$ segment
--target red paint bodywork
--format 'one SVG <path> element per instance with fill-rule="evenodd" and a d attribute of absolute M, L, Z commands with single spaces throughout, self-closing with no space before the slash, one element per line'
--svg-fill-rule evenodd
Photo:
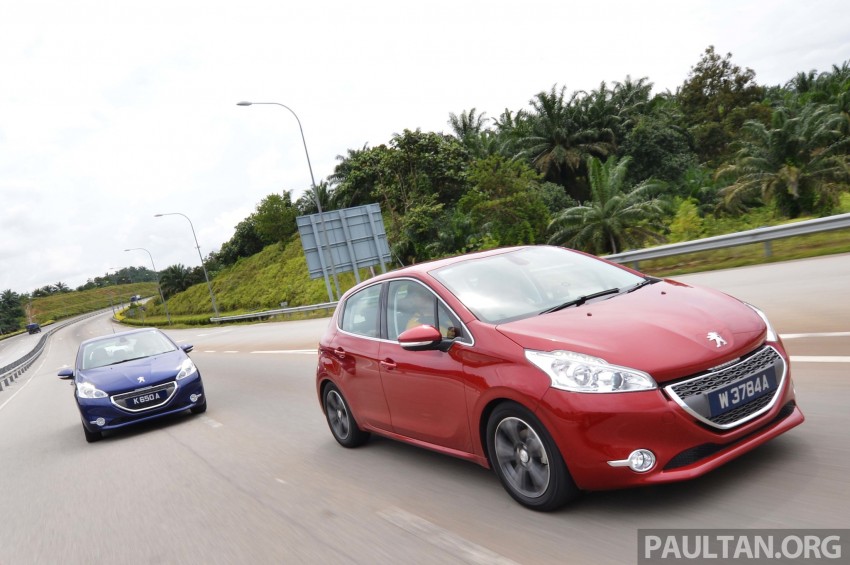
<path fill-rule="evenodd" d="M 358 336 L 340 330 L 338 320 L 343 307 L 338 308 L 321 341 L 316 385 L 320 398 L 324 384 L 332 381 L 346 398 L 361 429 L 469 460 L 488 468 L 485 433 L 488 416 L 495 405 L 506 400 L 517 402 L 535 413 L 557 445 L 578 487 L 587 490 L 600 490 L 696 478 L 803 422 L 804 418 L 795 402 L 788 357 L 781 341 L 766 342 L 767 325 L 748 305 L 719 292 L 664 280 L 628 294 L 548 314 L 496 325 L 480 321 L 428 272 L 471 257 L 465 256 L 409 267 L 370 279 L 347 293 L 340 302 L 363 287 L 402 277 L 422 281 L 462 320 L 475 343 L 453 343 L 448 350 L 407 351 L 396 341 Z M 668 397 L 663 384 L 711 369 L 741 356 L 766 343 L 775 347 L 789 368 L 771 410 L 733 429 L 719 430 L 703 424 Z M 659 386 L 655 390 L 613 393 L 577 393 L 553 388 L 550 377 L 527 360 L 525 350 L 571 350 L 650 374 Z M 651 449 L 658 459 L 654 468 L 642 474 L 606 462 L 624 459 L 637 448 Z M 684 451 L 709 444 L 714 452 L 691 464 L 664 470 L 670 460 Z M 706 331 L 717 331 L 728 343 L 721 349 L 706 338 Z M 475 255 L 482 258 L 507 251 L 497 250 Z"/>

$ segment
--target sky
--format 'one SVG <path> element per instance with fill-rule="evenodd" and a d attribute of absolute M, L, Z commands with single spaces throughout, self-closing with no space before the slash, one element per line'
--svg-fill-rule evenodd
<path fill-rule="evenodd" d="M 129 266 L 200 265 L 193 229 L 203 257 L 231 238 L 236 226 L 269 194 L 290 190 L 296 200 L 311 184 L 310 171 L 295 116 L 284 107 L 273 105 L 236 106 L 238 101 L 275 102 L 288 106 L 300 120 L 316 182 L 324 181 L 347 150 L 383 144 L 406 129 L 449 133 L 448 116 L 473 108 L 489 117 L 526 108 L 535 93 L 566 85 L 568 93 L 646 76 L 656 92 L 676 91 L 710 44 L 740 67 L 754 69 L 759 85 L 783 84 L 802 71 L 824 72 L 850 59 L 850 3 L 845 0 L 611 0 L 607 2 L 470 0 L 391 1 L 291 0 L 187 1 L 31 0 L 5 3 L 0 11 L 0 289 L 24 293 L 59 282 L 74 288 L 93 278 Z"/>

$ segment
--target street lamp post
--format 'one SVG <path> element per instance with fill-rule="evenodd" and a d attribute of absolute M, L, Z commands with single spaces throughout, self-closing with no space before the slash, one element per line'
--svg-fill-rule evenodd
<path fill-rule="evenodd" d="M 160 217 L 170 215 L 179 215 L 185 218 L 189 222 L 193 235 L 203 271 L 208 288 L 213 309 L 216 317 L 219 317 L 219 314 L 213 291 L 203 259 L 193 224 L 188 216 L 178 212 L 173 213 L 165 213 L 155 214 L 155 217 Z"/>
<path fill-rule="evenodd" d="M 171 324 L 171 320 L 169 312 L 167 306 L 167 302 L 165 298 L 162 290 L 158 273 L 156 269 L 152 255 L 148 249 L 139 247 L 140 248 L 133 248 L 125 249 L 125 252 L 140 250 L 145 251 L 149 255 L 161 298 L 162 299 L 166 315 L 169 325 Z"/>
<path fill-rule="evenodd" d="M 291 113 L 295 118 L 299 126 L 299 130 L 301 135 L 310 174 L 314 199 L 318 210 L 320 226 L 323 242 L 317 242 L 320 248 L 323 246 L 327 249 L 327 257 L 337 294 L 340 295 L 340 287 L 333 258 L 332 251 L 328 242 L 323 217 L 323 212 L 315 180 L 303 130 L 300 120 L 295 112 L 289 107 L 281 103 L 275 102 L 258 102 L 242 101 L 237 103 L 238 106 L 265 105 L 275 105 L 283 107 Z M 334 297 L 326 277 L 326 285 L 330 302 L 334 302 Z"/>
<path fill-rule="evenodd" d="M 110 304 L 113 314 L 114 319 L 116 312 L 114 303 L 113 298 L 113 291 L 109 291 Z M 109 271 L 115 271 L 117 276 L 117 267 L 109 267 L 107 271 L 107 278 L 110 274 Z M 116 275 L 114 285 L 117 286 L 117 277 Z"/>

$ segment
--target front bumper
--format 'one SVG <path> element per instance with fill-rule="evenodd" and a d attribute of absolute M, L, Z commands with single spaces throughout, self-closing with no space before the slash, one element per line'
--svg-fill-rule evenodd
<path fill-rule="evenodd" d="M 552 434 L 577 485 L 584 490 L 604 490 L 685 480 L 700 476 L 747 452 L 803 422 L 804 416 L 797 406 L 789 372 L 783 381 L 769 409 L 753 419 L 731 429 L 720 430 L 707 425 L 685 410 L 661 389 L 649 391 L 614 394 L 581 394 L 549 389 L 538 408 L 537 415 Z M 657 459 L 653 468 L 645 472 L 634 472 L 627 466 L 611 466 L 609 462 L 625 461 L 635 449 L 649 449 Z"/>
<path fill-rule="evenodd" d="M 87 399 L 76 398 L 84 426 L 90 431 L 95 432 L 120 428 L 145 421 L 178 413 L 204 403 L 205 399 L 203 383 L 199 373 L 178 382 L 177 389 L 171 397 L 165 404 L 149 410 L 133 412 L 121 409 L 112 403 L 111 398 Z M 97 422 L 102 419 L 102 425 Z"/>

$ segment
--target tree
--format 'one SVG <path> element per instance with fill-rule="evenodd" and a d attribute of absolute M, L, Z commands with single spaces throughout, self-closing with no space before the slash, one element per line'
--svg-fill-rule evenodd
<path fill-rule="evenodd" d="M 257 235 L 267 244 L 287 241 L 297 230 L 295 218 L 298 214 L 298 210 L 293 205 L 290 191 L 285 191 L 283 195 L 272 194 L 264 198 L 257 206 L 254 216 L 254 224 Z"/>
<path fill-rule="evenodd" d="M 459 115 L 450 112 L 449 123 L 455 136 L 463 143 L 467 138 L 479 136 L 485 129 L 485 124 L 487 120 L 484 113 L 477 114 L 476 109 L 473 108 L 468 111 L 464 111 Z"/>
<path fill-rule="evenodd" d="M 346 156 L 338 155 L 336 158 L 339 162 L 328 179 L 330 186 L 331 198 L 334 209 L 339 209 L 368 204 L 374 202 L 372 194 L 375 186 L 380 176 L 381 164 L 385 152 L 389 151 L 385 145 L 370 149 L 365 145 L 360 149 L 349 149 Z"/>
<path fill-rule="evenodd" d="M 64 283 L 60 281 L 60 282 L 55 283 L 55 285 L 53 285 L 54 292 L 59 293 L 64 293 L 71 292 L 71 289 Z"/>
<path fill-rule="evenodd" d="M 652 177 L 669 182 L 678 182 L 689 168 L 696 165 L 696 155 L 691 151 L 688 141 L 688 137 L 684 131 L 664 116 L 647 115 L 638 119 L 636 126 L 628 133 L 621 148 L 622 154 L 631 157 L 632 165 L 629 169 L 629 178 L 635 182 Z"/>
<path fill-rule="evenodd" d="M 544 239 L 550 217 L 539 182 L 540 175 L 522 161 L 511 161 L 499 156 L 493 156 L 473 162 L 470 168 L 469 177 L 471 188 L 458 202 L 458 209 L 468 216 L 472 230 L 467 239 L 478 243 L 467 248 L 477 248 L 538 243 Z"/>
<path fill-rule="evenodd" d="M 567 99 L 565 94 L 566 86 L 557 91 L 554 85 L 549 92 L 539 92 L 530 102 L 534 111 L 530 114 L 531 130 L 529 135 L 520 140 L 523 155 L 530 159 L 535 168 L 544 175 L 544 179 L 556 182 L 566 187 L 569 195 L 581 200 L 586 194 L 579 181 L 582 167 L 588 156 L 607 157 L 615 148 L 613 132 L 608 128 L 603 127 L 599 128 L 582 118 L 582 109 L 578 101 L 581 93 L 575 92 Z"/>
<path fill-rule="evenodd" d="M 21 296 L 10 289 L 8 289 L 0 293 L 0 333 L 8 333 L 19 329 L 24 318 L 25 313 L 22 305 Z"/>
<path fill-rule="evenodd" d="M 188 268 L 181 264 L 176 264 L 168 267 L 161 273 L 160 280 L 161 289 L 166 298 L 183 291 L 190 287 L 193 283 L 192 271 Z"/>
<path fill-rule="evenodd" d="M 694 140 L 696 152 L 702 162 L 717 163 L 722 159 L 730 142 L 735 139 L 737 131 L 745 121 L 753 119 L 768 121 L 770 112 L 768 107 L 760 104 L 765 95 L 765 89 L 755 83 L 755 72 L 748 68 L 744 70 L 731 62 L 732 53 L 727 53 L 724 58 L 716 53 L 713 46 L 709 46 L 698 63 L 691 70 L 689 77 L 679 89 L 677 99 L 683 111 L 685 122 Z"/>
<path fill-rule="evenodd" d="M 650 238 L 661 242 L 664 238 L 658 233 L 664 228 L 659 221 L 664 213 L 663 203 L 656 196 L 664 188 L 661 182 L 648 180 L 629 188 L 625 184 L 630 159 L 609 158 L 604 164 L 597 158 L 591 156 L 588 160 L 588 165 L 591 200 L 581 205 L 566 209 L 551 222 L 550 230 L 554 231 L 548 242 L 555 244 L 562 244 L 596 253 L 616 253 L 628 246 L 638 246 Z"/>
<path fill-rule="evenodd" d="M 746 122 L 743 129 L 743 139 L 736 145 L 737 151 L 732 161 L 719 168 L 716 174 L 719 179 L 733 179 L 730 185 L 721 190 L 726 206 L 734 210 L 742 210 L 747 202 L 759 197 L 766 203 L 773 201 L 780 212 L 790 217 L 813 213 L 825 215 L 833 212 L 838 205 L 840 192 L 847 191 L 850 181 L 850 159 L 847 154 L 850 138 L 842 133 L 844 119 L 833 105 L 807 104 L 797 115 L 785 108 L 779 108 L 774 112 L 770 128 L 757 121 Z"/>
<path fill-rule="evenodd" d="M 327 211 L 337 209 L 332 196 L 330 187 L 327 182 L 322 181 L 313 188 L 307 189 L 297 201 L 294 205 L 293 223 L 295 217 L 301 215 L 306 215 L 318 213 L 319 208 L 317 204 L 317 199 L 321 206 L 323 211 Z"/>

